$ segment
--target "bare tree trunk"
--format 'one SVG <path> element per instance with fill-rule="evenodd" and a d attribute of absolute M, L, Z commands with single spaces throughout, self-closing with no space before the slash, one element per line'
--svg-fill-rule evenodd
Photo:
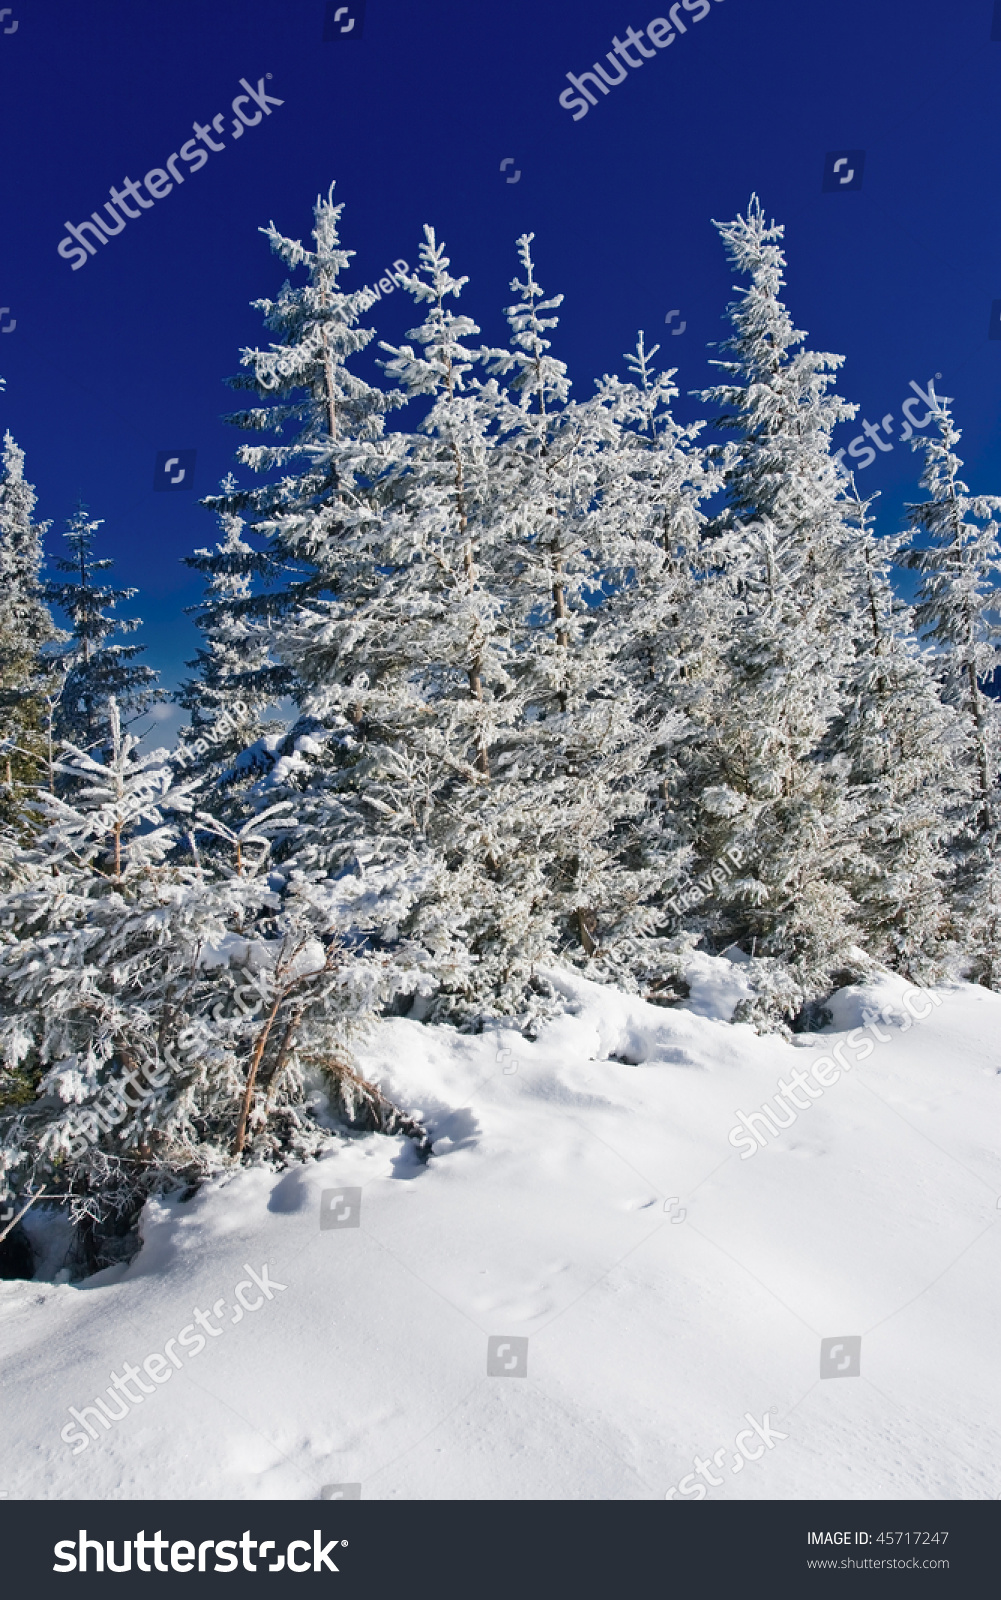
<path fill-rule="evenodd" d="M 321 331 L 324 379 L 328 414 L 328 426 L 331 443 L 337 438 L 337 423 L 334 393 L 333 372 L 329 348 L 327 326 L 324 321 Z M 321 280 L 321 294 L 320 298 L 321 308 L 325 310 L 327 306 L 327 285 L 325 275 Z"/>
<path fill-rule="evenodd" d="M 460 537 L 465 539 L 463 554 L 463 571 L 471 594 L 475 585 L 476 572 L 471 539 L 467 537 L 467 520 L 461 455 L 453 439 L 449 444 L 455 463 L 455 491 Z M 480 703 L 483 703 L 482 676 L 482 650 L 478 639 L 473 644 L 473 660 L 467 671 L 467 680 L 471 697 Z M 477 766 L 484 777 L 489 778 L 490 770 L 488 751 L 481 731 L 478 739 Z M 451 371 L 449 371 L 448 393 L 451 398 Z"/>
<path fill-rule="evenodd" d="M 247 1123 L 259 1067 L 273 1026 L 281 1005 L 285 997 L 285 991 L 281 991 L 275 1000 L 273 1007 L 260 1033 L 252 1058 L 232 1150 L 234 1156 L 242 1153 L 245 1143 Z"/>
<path fill-rule="evenodd" d="M 294 1010 L 285 1031 L 272 1074 L 268 1086 L 266 1107 L 270 1111 L 286 1062 L 294 1041 L 294 1035 L 302 1017 L 302 1007 L 298 1006 Z"/>
<path fill-rule="evenodd" d="M 576 912 L 577 929 L 581 945 L 588 956 L 593 956 L 597 950 L 597 946 L 594 941 L 589 923 L 593 923 L 593 913 L 587 908 L 579 907 Z"/>
<path fill-rule="evenodd" d="M 568 616 L 563 575 L 563 564 L 559 545 L 558 534 L 555 533 L 551 547 L 554 574 L 552 588 L 553 618 L 557 625 L 556 639 L 558 648 L 566 650 L 569 644 L 569 633 L 564 624 Z M 567 710 L 567 695 L 565 689 L 561 688 L 557 692 L 561 713 Z M 549 514 L 554 514 L 551 508 Z"/>
<path fill-rule="evenodd" d="M 986 831 L 989 821 L 990 772 L 980 691 L 973 662 L 967 662 L 966 670 L 970 699 L 970 712 L 974 724 L 975 736 L 974 740 L 980 789 L 979 823 L 982 831 Z"/>

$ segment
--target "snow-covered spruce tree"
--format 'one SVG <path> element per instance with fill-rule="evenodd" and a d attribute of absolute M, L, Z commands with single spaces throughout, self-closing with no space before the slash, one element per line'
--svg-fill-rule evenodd
<path fill-rule="evenodd" d="M 192 808 L 197 799 L 192 781 L 175 785 L 166 750 L 139 757 L 136 739 L 122 733 L 113 699 L 107 764 L 68 748 L 69 798 L 39 794 L 44 824 L 3 900 L 4 943 L 0 951 L 0 1180 L 18 1188 L 43 1182 L 47 1190 L 72 1196 L 75 1218 L 81 1223 L 80 1262 L 92 1269 L 136 1248 L 132 1228 L 145 1197 L 157 1190 L 195 1181 L 236 1161 L 282 1162 L 314 1153 L 328 1137 L 314 1115 L 321 1068 L 335 1084 L 345 1073 L 349 1039 L 394 991 L 397 979 L 390 957 L 345 948 L 354 885 L 312 885 L 302 873 L 269 874 L 269 838 L 286 823 L 285 806 L 270 809 L 237 831 Z M 183 829 L 229 846 L 209 871 L 197 848 L 179 857 L 178 836 Z"/>
<path fill-rule="evenodd" d="M 848 507 L 830 452 L 831 431 L 856 409 L 828 391 L 843 357 L 807 351 L 780 297 L 785 259 L 777 243 L 784 228 L 767 224 L 755 196 L 746 215 L 717 225 L 732 263 L 751 280 L 728 310 L 735 332 L 724 344 L 729 380 L 703 394 L 724 407 L 718 425 L 736 432 L 736 448 L 725 470 L 729 505 L 716 528 L 707 601 L 723 615 L 726 636 L 716 690 L 692 710 L 701 735 L 692 745 L 689 784 L 697 796 L 693 818 L 699 862 L 710 865 L 735 846 L 748 866 L 724 887 L 701 922 L 719 942 L 739 941 L 748 953 L 781 960 L 791 981 L 784 984 L 784 1009 L 794 1011 L 799 991 L 809 998 L 828 991 L 834 974 L 861 971 L 847 861 L 854 815 L 844 783 L 845 762 L 824 759 L 824 737 L 839 709 L 859 624 L 851 576 L 857 560 Z"/>
<path fill-rule="evenodd" d="M 343 250 L 337 234 L 341 208 L 329 196 L 316 200 L 312 250 L 280 234 L 272 223 L 264 232 L 289 269 L 306 268 L 308 282 L 297 288 L 287 281 L 276 299 L 256 302 L 277 339 L 268 348 L 243 351 L 244 373 L 230 382 L 255 393 L 263 403 L 229 418 L 241 428 L 278 435 L 278 443 L 242 445 L 238 459 L 257 472 L 279 472 L 277 480 L 207 500 L 221 514 L 244 517 L 251 536 L 263 535 L 275 581 L 239 604 L 238 614 L 250 622 L 268 619 L 269 664 L 246 675 L 251 692 L 259 682 L 262 700 L 288 694 L 298 706 L 299 717 L 280 749 L 266 788 L 269 799 L 294 801 L 295 830 L 275 848 L 282 870 L 306 872 L 317 884 L 350 873 L 357 881 L 358 938 L 409 951 L 398 935 L 407 882 L 421 867 L 417 820 L 427 777 L 406 736 L 423 714 L 413 683 L 407 615 L 397 607 L 396 570 L 411 557 L 389 537 L 386 513 L 394 494 L 390 473 L 405 446 L 401 435 L 385 434 L 384 415 L 405 400 L 399 392 L 384 392 L 351 373 L 349 362 L 374 336 L 358 322 L 370 303 L 366 291 L 344 292 L 337 283 L 353 252 Z"/>
<path fill-rule="evenodd" d="M 587 716 L 592 715 L 581 669 L 560 659 L 582 627 L 573 614 L 589 567 L 580 552 L 561 546 L 554 517 L 568 515 L 574 492 L 583 515 L 573 467 L 548 456 L 563 420 L 568 386 L 564 366 L 546 354 L 558 299 L 541 304 L 526 236 L 518 245 L 527 280 L 513 283 L 520 301 L 509 309 L 512 349 L 472 351 L 464 342 L 478 329 L 449 306 L 467 280 L 453 278 L 444 248 L 426 228 L 420 271 L 404 281 L 425 311 L 425 321 L 407 336 L 421 345 L 389 348 L 388 372 L 412 395 L 432 398 L 428 415 L 390 479 L 395 496 L 382 520 L 393 545 L 387 549 L 383 598 L 406 623 L 405 637 L 382 640 L 383 653 L 406 651 L 410 696 L 393 748 L 425 782 L 414 825 L 421 865 L 413 909 L 400 927 L 433 953 L 439 986 L 432 1013 L 475 1025 L 487 1017 L 538 1008 L 530 984 L 536 963 L 565 944 L 595 952 L 593 912 L 579 894 L 580 862 L 567 883 L 567 856 L 612 822 L 599 805 L 583 828 L 573 820 L 588 807 Z M 478 359 L 516 376 L 510 389 L 468 375 Z M 611 702 L 612 678 L 605 659 L 590 669 Z M 562 437 L 579 454 L 584 416 Z M 577 739 L 569 759 L 565 748 L 573 716 Z M 607 713 L 600 732 L 611 748 Z"/>
<path fill-rule="evenodd" d="M 96 558 L 93 553 L 96 533 L 102 521 L 90 519 L 81 501 L 63 531 L 72 555 L 55 558 L 54 565 L 66 578 L 46 584 L 47 598 L 58 606 L 72 624 L 69 641 L 56 657 L 65 679 L 53 719 L 56 742 L 68 741 L 84 749 L 96 749 L 108 735 L 110 702 L 114 698 L 120 715 L 130 725 L 164 695 L 155 688 L 156 673 L 138 660 L 145 646 L 117 642 L 116 636 L 131 634 L 141 626 L 141 619 L 107 615 L 121 602 L 132 599 L 138 590 L 109 588 L 99 578 L 115 564 L 111 558 Z"/>
<path fill-rule="evenodd" d="M 186 664 L 195 672 L 173 696 L 189 714 L 190 723 L 180 730 L 176 762 L 181 771 L 204 778 L 216 809 L 223 805 L 234 819 L 239 813 L 240 795 L 272 767 L 271 751 L 280 741 L 283 724 L 263 717 L 272 699 L 268 619 L 253 616 L 255 595 L 277 578 L 270 551 L 254 549 L 243 536 L 244 520 L 229 511 L 221 514 L 223 538 L 212 550 L 198 550 L 184 562 L 205 576 L 205 593 L 200 604 L 189 609 L 194 612 L 203 639 L 194 659 Z M 237 482 L 230 474 L 220 487 L 227 496 L 237 491 Z"/>
<path fill-rule="evenodd" d="M 401 275 L 400 283 L 426 311 L 424 323 L 407 333 L 423 347 L 382 345 L 392 359 L 381 364 L 409 398 L 431 397 L 430 410 L 391 475 L 397 501 L 385 523 L 395 544 L 395 587 L 405 598 L 408 633 L 417 632 L 411 656 L 418 691 L 430 714 L 427 724 L 440 781 L 466 788 L 475 771 L 481 779 L 489 776 L 488 752 L 498 692 L 508 685 L 498 625 L 500 602 L 479 580 L 490 443 L 486 435 L 490 416 L 480 397 L 480 385 L 469 386 L 468 373 L 488 352 L 471 350 L 461 342 L 480 331 L 472 319 L 455 312 L 445 302 L 459 295 L 469 279 L 452 277 L 448 255 L 427 225 L 417 274 Z"/>
<path fill-rule="evenodd" d="M 491 1016 L 531 1008 L 534 967 L 552 954 L 593 967 L 596 976 L 626 973 L 624 955 L 647 884 L 620 850 L 619 832 L 634 802 L 630 787 L 647 754 L 648 742 L 635 718 L 635 695 L 615 662 L 615 633 L 601 604 L 602 575 L 595 557 L 595 507 L 599 462 L 613 427 L 601 404 L 569 405 L 566 366 L 548 353 L 562 295 L 547 300 L 536 279 L 529 234 L 517 240 L 524 276 L 511 282 L 518 299 L 505 312 L 512 332 L 509 349 L 485 353 L 495 374 L 514 373 L 509 388 L 481 384 L 478 399 L 490 417 L 492 436 L 480 547 L 484 586 L 500 605 L 508 683 L 501 691 L 503 714 L 492 731 L 488 778 L 465 821 L 459 814 L 447 848 L 455 850 L 455 889 L 474 963 L 471 985 L 457 1001 L 467 1015 Z"/>
<path fill-rule="evenodd" d="M 470 370 L 490 354 L 463 344 L 479 327 L 449 306 L 469 280 L 454 277 L 444 245 L 426 225 L 417 270 L 399 280 L 425 313 L 423 322 L 407 334 L 422 347 L 382 345 L 391 359 L 381 364 L 411 398 L 430 398 L 430 410 L 392 472 L 393 502 L 385 514 L 396 611 L 406 622 L 404 640 L 386 640 L 384 649 L 408 652 L 410 682 L 416 697 L 404 738 L 425 782 L 414 820 L 422 851 L 421 882 L 403 929 L 433 953 L 439 983 L 435 1014 L 479 1014 L 481 997 L 497 976 L 485 971 L 483 933 L 501 890 L 502 865 L 488 829 L 494 773 L 490 755 L 519 713 L 508 666 L 510 647 L 491 507 L 496 439 L 488 437 L 499 397 L 496 384 L 469 378 Z"/>
<path fill-rule="evenodd" d="M 38 525 L 31 519 L 37 501 L 33 486 L 24 480 L 24 454 L 7 431 L 4 437 L 0 484 L 0 818 L 9 824 L 17 815 L 27 787 L 42 780 L 48 765 L 51 699 L 58 689 L 44 649 L 65 637 L 56 627 L 45 603 L 41 578 L 42 540 L 48 524 Z"/>
<path fill-rule="evenodd" d="M 688 711 L 714 689 L 711 674 L 720 654 L 716 636 L 721 618 L 702 602 L 702 532 L 708 516 L 701 506 L 722 484 L 722 465 L 710 464 L 698 438 L 706 424 L 679 425 L 670 412 L 677 393 L 673 371 L 657 373 L 653 363 L 660 346 L 647 350 L 641 330 L 634 351 L 625 356 L 633 381 L 605 376 L 598 385 L 597 401 L 608 416 L 608 434 L 598 464 L 597 497 L 589 538 L 603 574 L 603 608 L 612 631 L 616 665 L 636 697 L 636 714 L 650 753 L 630 782 L 630 810 L 619 828 L 619 850 L 636 877 L 632 937 L 622 940 L 622 954 L 629 971 L 653 1000 L 671 992 L 691 936 L 674 937 L 676 892 L 686 885 L 692 856 L 686 814 L 692 800 L 682 784 L 688 768 L 678 755 L 699 732 Z"/>
<path fill-rule="evenodd" d="M 949 401 L 942 399 L 936 418 L 937 434 L 914 441 L 926 453 L 921 483 L 929 498 L 908 508 L 908 525 L 927 542 L 904 557 L 905 564 L 921 574 L 915 611 L 918 622 L 936 647 L 935 661 L 944 702 L 960 716 L 966 743 L 964 766 L 969 796 L 953 846 L 954 864 L 953 900 L 968 976 L 987 987 L 1001 990 L 1001 721 L 996 700 L 984 691 L 1001 663 L 1001 544 L 999 540 L 1001 496 L 973 495 L 959 476 L 962 463 L 955 450 L 961 436 L 953 421 Z"/>
<path fill-rule="evenodd" d="M 556 324 L 540 314 L 557 307 L 559 299 L 540 305 L 526 238 L 518 243 L 528 282 L 515 281 L 520 303 L 509 310 L 514 349 L 472 352 L 460 342 L 477 329 L 445 307 L 446 297 L 458 295 L 465 280 L 452 279 L 444 252 L 428 230 L 421 258 L 424 275 L 405 284 L 427 308 L 425 323 L 410 334 L 424 347 L 418 358 L 409 346 L 395 352 L 388 369 L 413 391 L 435 396 L 421 435 L 409 444 L 402 481 L 402 522 L 420 555 L 413 586 L 429 585 L 435 598 L 429 607 L 419 603 L 413 678 L 429 711 L 427 767 L 432 798 L 423 821 L 427 866 L 405 929 L 434 951 L 438 988 L 431 1014 L 475 1026 L 492 1016 L 519 1013 L 527 1020 L 539 1007 L 529 989 L 535 964 L 555 949 L 560 936 L 551 869 L 554 836 L 551 793 L 528 726 L 539 710 L 531 704 L 528 619 L 540 597 L 543 609 L 531 626 L 558 612 L 568 639 L 565 594 L 549 569 L 541 589 L 532 575 L 533 547 L 545 529 L 543 513 L 534 505 L 525 453 L 544 448 L 552 430 L 546 409 L 564 403 L 569 386 L 563 365 L 547 356 L 543 330 Z M 475 359 L 490 360 L 498 372 L 517 368 L 513 395 L 496 383 L 466 377 Z M 534 395 L 540 412 L 528 429 L 524 423 Z M 530 390 L 524 374 L 532 362 L 536 389 Z"/>
<path fill-rule="evenodd" d="M 965 735 L 958 712 L 940 699 L 932 658 L 916 642 L 913 610 L 895 595 L 890 574 L 909 535 L 875 537 L 868 513 L 870 503 L 855 496 L 856 551 L 861 561 L 854 575 L 858 588 L 853 598 L 860 625 L 855 635 L 856 655 L 848 666 L 840 712 L 826 733 L 831 759 L 847 758 L 844 780 L 852 800 L 855 819 L 850 882 L 862 944 L 873 957 L 917 982 L 930 981 L 946 972 L 956 942 L 948 905 L 948 846 L 964 796 Z"/>

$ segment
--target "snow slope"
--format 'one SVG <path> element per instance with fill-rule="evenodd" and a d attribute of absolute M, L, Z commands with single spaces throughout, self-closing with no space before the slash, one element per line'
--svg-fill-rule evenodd
<path fill-rule="evenodd" d="M 362 1064 L 406 1108 L 420 1108 L 434 1136 L 434 1158 L 423 1168 L 404 1138 L 342 1136 L 322 1161 L 277 1176 L 250 1170 L 208 1186 L 190 1201 L 148 1206 L 140 1256 L 83 1283 L 0 1283 L 6 1493 L 11 1497 L 317 1498 L 326 1485 L 360 1484 L 363 1498 L 661 1498 L 705 1460 L 714 1498 L 992 1498 L 1001 1493 L 1001 1380 L 996 1341 L 1001 1312 L 998 996 L 968 985 L 938 992 L 943 1002 L 921 1023 L 888 1022 L 883 1043 L 750 1158 L 727 1142 L 737 1111 L 757 1109 L 786 1077 L 861 1022 L 862 1003 L 899 1006 L 901 983 L 836 995 L 832 1029 L 792 1044 L 725 1021 L 745 987 L 743 972 L 724 958 L 696 957 L 689 1005 L 671 1011 L 562 975 L 568 1010 L 530 1044 L 512 1030 L 472 1037 L 402 1019 L 381 1023 Z M 139 1365 L 215 1304 L 216 1334 L 159 1386 L 76 1454 L 59 1433 L 129 1363 Z M 860 1377 L 820 1379 L 820 1339 L 862 1335 Z M 488 1337 L 527 1338 L 527 1377 L 487 1375 Z M 346 1186 L 361 1189 L 360 1227 L 320 1227 L 322 1192 L 328 1221 L 347 1216 L 351 1200 L 330 1202 Z M 771 1444 L 738 1457 L 734 1439 L 767 1412 Z M 253 1289 L 244 1264 L 285 1286 L 269 1300 Z M 235 1288 L 261 1304 L 236 1316 Z"/>

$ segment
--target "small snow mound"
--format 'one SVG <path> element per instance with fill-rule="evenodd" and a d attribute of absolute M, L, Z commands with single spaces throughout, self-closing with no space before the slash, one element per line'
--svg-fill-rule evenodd
<path fill-rule="evenodd" d="M 746 971 L 751 959 L 736 946 L 721 956 L 714 957 L 705 952 L 693 951 L 688 960 L 684 975 L 690 990 L 689 998 L 682 1004 L 685 1010 L 708 1019 L 729 1023 L 739 1002 L 754 996 L 754 989 Z"/>
<path fill-rule="evenodd" d="M 591 1051 L 595 1059 L 613 1059 L 634 1065 L 645 1064 L 699 1065 L 699 1027 L 692 1015 L 713 1020 L 728 1020 L 737 1002 L 751 991 L 745 979 L 728 977 L 735 969 L 724 959 L 707 957 L 695 957 L 696 982 L 700 987 L 695 1005 L 690 1002 L 668 1009 L 613 987 L 595 983 L 568 969 L 547 969 L 543 975 L 565 999 L 567 1012 L 595 1041 Z M 552 1043 L 560 1025 L 558 1020 L 547 1025 L 544 1035 L 547 1045 Z"/>
<path fill-rule="evenodd" d="M 831 1022 L 819 1031 L 826 1033 L 843 1033 L 866 1025 L 866 1017 L 878 1016 L 889 1026 L 903 1026 L 909 1017 L 919 1019 L 941 1004 L 942 996 L 938 989 L 923 989 L 909 983 L 898 975 L 887 973 L 866 984 L 848 986 L 835 992 L 824 1004 L 831 1015 Z"/>

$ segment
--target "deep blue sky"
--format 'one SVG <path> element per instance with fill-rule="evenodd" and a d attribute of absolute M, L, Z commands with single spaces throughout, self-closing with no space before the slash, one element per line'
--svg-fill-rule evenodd
<path fill-rule="evenodd" d="M 731 217 L 757 190 L 768 213 L 787 224 L 788 304 L 813 346 L 847 356 L 839 388 L 873 422 L 892 412 L 896 439 L 909 382 L 942 373 L 938 390 L 955 397 L 969 482 L 977 491 L 1001 492 L 997 423 L 1001 342 L 987 339 L 992 299 L 1000 298 L 1001 42 L 990 42 L 994 0 L 723 0 L 576 122 L 557 102 L 569 71 L 579 73 L 666 7 L 643 0 L 509 0 L 502 6 L 447 0 L 368 0 L 362 37 L 324 43 L 325 0 L 14 0 L 0 30 L 0 139 L 3 151 L 0 297 L 17 327 L 0 337 L 0 419 L 26 451 L 53 551 L 78 494 L 104 522 L 101 552 L 116 558 L 116 580 L 137 586 L 149 661 L 172 684 L 196 638 L 182 610 L 201 590 L 179 557 L 216 539 L 216 523 L 193 494 L 152 492 L 157 451 L 197 449 L 196 494 L 214 492 L 241 437 L 219 419 L 236 401 L 220 380 L 237 369 L 239 349 L 265 337 L 250 300 L 278 289 L 285 273 L 256 229 L 273 218 L 282 231 L 307 239 L 314 196 L 336 179 L 346 246 L 358 252 L 345 287 L 367 284 L 398 256 L 414 265 L 423 222 L 433 222 L 469 284 L 462 301 L 490 342 L 503 342 L 516 235 L 532 229 L 541 283 L 566 297 L 554 353 L 568 362 L 578 396 L 603 372 L 617 370 L 641 326 L 688 391 L 711 381 L 706 342 L 720 337 L 732 279 L 710 219 Z M 86 219 L 127 176 L 138 182 L 220 111 L 226 148 L 74 271 L 56 252 L 65 222 Z M 864 492 L 880 489 L 879 524 L 895 527 L 902 501 L 917 497 L 918 458 L 899 442 L 858 477 Z M 235 141 L 232 98 L 269 72 L 267 91 L 285 103 Z M 866 151 L 861 192 L 822 193 L 824 154 L 841 148 Z M 412 302 L 397 290 L 367 319 L 390 341 L 414 324 Z M 664 316 L 675 307 L 687 326 L 673 338 Z M 838 445 L 858 433 L 861 418 L 838 431 Z M 685 398 L 678 412 L 691 417 L 706 409 Z"/>

